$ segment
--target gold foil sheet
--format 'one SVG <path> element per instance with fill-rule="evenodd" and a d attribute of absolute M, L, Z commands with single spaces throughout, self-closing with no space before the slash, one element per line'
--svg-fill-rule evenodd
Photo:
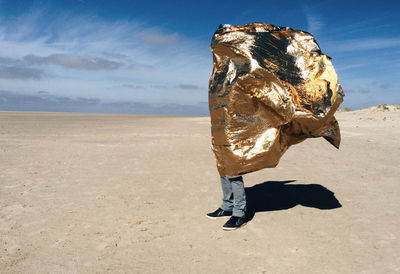
<path fill-rule="evenodd" d="M 268 24 L 254 23 L 240 26 L 220 26 L 212 38 L 211 47 L 213 58 L 213 70 L 209 84 L 209 104 L 211 120 L 212 148 L 217 160 L 217 167 L 221 176 L 234 176 L 277 165 L 281 157 L 290 146 L 311 137 L 323 137 L 338 149 L 340 142 L 340 132 L 338 123 L 333 115 L 343 100 L 344 95 L 329 57 L 323 54 L 313 36 L 306 32 L 285 27 L 279 27 Z"/>

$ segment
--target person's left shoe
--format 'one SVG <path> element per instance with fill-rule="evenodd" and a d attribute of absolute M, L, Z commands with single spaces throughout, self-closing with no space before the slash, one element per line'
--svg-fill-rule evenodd
<path fill-rule="evenodd" d="M 214 219 L 219 217 L 232 216 L 232 211 L 225 211 L 220 208 L 217 209 L 217 210 L 211 213 L 206 214 L 206 217 L 210 219 Z"/>
<path fill-rule="evenodd" d="M 239 228 L 246 224 L 246 220 L 244 217 L 240 217 L 232 216 L 223 226 L 223 230 L 234 230 Z"/>

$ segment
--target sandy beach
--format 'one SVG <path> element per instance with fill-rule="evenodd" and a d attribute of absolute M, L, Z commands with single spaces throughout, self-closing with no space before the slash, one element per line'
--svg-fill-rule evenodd
<path fill-rule="evenodd" d="M 227 219 L 211 220 L 204 215 L 220 206 L 221 190 L 214 157 L 210 148 L 210 123 L 208 117 L 170 117 L 127 115 L 18 112 L 0 112 L 0 273 L 400 273 L 400 109 L 390 106 L 337 113 L 342 135 L 341 149 L 337 150 L 322 138 L 310 139 L 290 148 L 276 168 L 259 171 L 244 176 L 247 194 L 250 220 L 244 228 L 230 232 L 223 231 L 222 226 Z"/>

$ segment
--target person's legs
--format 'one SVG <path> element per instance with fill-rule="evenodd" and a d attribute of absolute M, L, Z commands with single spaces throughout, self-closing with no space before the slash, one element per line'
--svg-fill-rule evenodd
<path fill-rule="evenodd" d="M 233 198 L 233 209 L 232 216 L 223 226 L 223 230 L 233 230 L 238 228 L 242 226 L 246 223 L 245 212 L 246 214 L 246 198 L 243 179 L 242 176 L 228 178 L 232 188 Z"/>
<path fill-rule="evenodd" d="M 240 177 L 229 178 L 229 180 L 231 184 L 233 196 L 233 216 L 238 217 L 244 218 L 245 217 L 246 209 L 246 197 L 243 179 L 242 176 L 238 176 Z"/>
<path fill-rule="evenodd" d="M 223 229 L 228 230 L 236 229 L 240 227 L 246 223 L 245 215 L 246 211 L 246 198 L 243 179 L 242 176 L 232 177 L 225 176 L 221 178 L 221 183 L 223 195 L 222 204 L 220 208 L 213 212 L 206 214 L 206 217 L 213 219 L 220 217 L 233 216 L 224 224 Z"/>
<path fill-rule="evenodd" d="M 225 211 L 229 211 L 232 212 L 234 205 L 233 193 L 232 189 L 232 185 L 230 179 L 226 176 L 220 178 L 221 182 L 222 189 L 223 195 L 221 209 Z"/>

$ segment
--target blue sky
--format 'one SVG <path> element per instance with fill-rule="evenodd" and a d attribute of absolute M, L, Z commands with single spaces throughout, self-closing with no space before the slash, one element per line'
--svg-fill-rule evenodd
<path fill-rule="evenodd" d="M 96 112 L 125 112 L 204 115 L 208 112 L 207 97 L 208 81 L 212 68 L 212 59 L 209 47 L 210 39 L 219 24 L 239 25 L 254 22 L 262 22 L 309 31 L 314 35 L 323 52 L 331 57 L 346 96 L 342 107 L 359 108 L 385 103 L 400 104 L 400 35 L 399 20 L 400 4 L 396 1 L 272 1 L 118 1 L 92 0 L 44 1 L 16 0 L 0 0 L 0 110 L 30 110 Z"/>

